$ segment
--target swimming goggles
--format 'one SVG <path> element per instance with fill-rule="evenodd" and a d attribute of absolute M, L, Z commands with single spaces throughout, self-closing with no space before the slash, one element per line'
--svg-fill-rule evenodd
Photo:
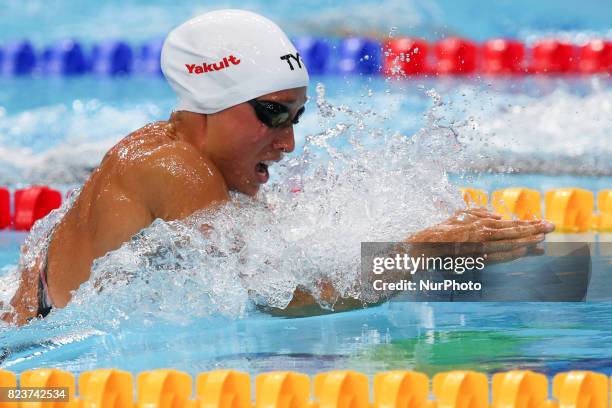
<path fill-rule="evenodd" d="M 253 107 L 257 117 L 260 121 L 268 127 L 273 128 L 288 126 L 291 124 L 297 124 L 301 115 L 305 112 L 305 107 L 300 108 L 291 120 L 289 109 L 288 107 L 279 103 L 271 101 L 260 101 L 256 99 L 246 101 Z"/>

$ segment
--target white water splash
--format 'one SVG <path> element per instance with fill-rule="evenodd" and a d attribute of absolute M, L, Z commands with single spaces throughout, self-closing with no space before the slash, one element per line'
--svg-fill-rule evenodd
<path fill-rule="evenodd" d="M 19 274 L 18 270 L 15 265 L 5 265 L 0 270 L 0 315 L 5 312 L 10 311 L 11 307 L 10 307 L 9 303 L 17 289 L 19 284 Z"/>
<path fill-rule="evenodd" d="M 91 279 L 79 288 L 70 304 L 62 313 L 66 318 L 119 323 L 126 320 L 189 322 L 193 319 L 220 313 L 235 317 L 247 315 L 254 305 L 285 309 L 297 287 L 312 294 L 323 308 L 334 308 L 320 297 L 319 288 L 322 281 L 330 282 L 342 297 L 362 298 L 359 288 L 360 242 L 401 240 L 418 230 L 442 220 L 462 205 L 461 197 L 445 176 L 450 165 L 461 150 L 453 129 L 439 126 L 432 114 L 427 128 L 410 138 L 397 134 L 387 134 L 367 124 L 376 113 L 355 112 L 344 106 L 333 106 L 325 100 L 324 89 L 320 84 L 317 103 L 324 131 L 308 137 L 302 154 L 286 160 L 277 170 L 277 181 L 265 186 L 256 201 L 240 194 L 233 194 L 232 201 L 215 212 L 202 211 L 183 221 L 166 222 L 157 220 L 118 249 L 95 261 Z M 348 147 L 335 149 L 336 143 L 346 143 Z"/>
<path fill-rule="evenodd" d="M 609 138 L 612 133 L 612 90 L 602 89 L 583 96 L 559 88 L 544 96 L 534 97 L 522 95 L 509 98 L 505 95 L 482 93 L 466 87 L 460 90 L 466 100 L 461 102 L 466 119 L 465 125 L 459 128 L 459 140 L 466 145 L 466 162 L 460 165 L 475 171 L 524 172 L 551 174 L 566 174 L 612 176 L 612 145 Z"/>

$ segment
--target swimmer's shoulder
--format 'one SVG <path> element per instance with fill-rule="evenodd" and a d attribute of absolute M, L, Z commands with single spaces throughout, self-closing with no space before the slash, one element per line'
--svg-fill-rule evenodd
<path fill-rule="evenodd" d="M 121 178 L 126 187 L 140 195 L 147 204 L 154 216 L 168 220 L 186 217 L 195 211 L 226 201 L 228 197 L 228 189 L 220 171 L 210 159 L 201 154 L 187 142 L 168 138 L 165 134 L 164 122 L 159 122 L 143 128 L 126 138 L 124 146 L 116 145 L 120 148 L 113 154 L 125 161 L 121 166 Z"/>
<path fill-rule="evenodd" d="M 152 122 L 134 131 L 122 139 L 110 149 L 106 153 L 102 160 L 101 165 L 111 162 L 113 164 L 133 164 L 141 158 L 145 159 L 149 155 L 150 151 L 171 140 L 167 137 L 166 122 Z"/>

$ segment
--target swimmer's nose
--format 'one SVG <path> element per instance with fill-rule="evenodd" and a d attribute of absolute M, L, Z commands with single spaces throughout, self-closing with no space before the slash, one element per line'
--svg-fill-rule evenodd
<path fill-rule="evenodd" d="M 273 145 L 274 150 L 281 150 L 282 152 L 289 153 L 293 152 L 295 148 L 295 143 L 293 125 L 285 128 L 279 129 L 280 131 L 278 137 L 274 140 Z"/>

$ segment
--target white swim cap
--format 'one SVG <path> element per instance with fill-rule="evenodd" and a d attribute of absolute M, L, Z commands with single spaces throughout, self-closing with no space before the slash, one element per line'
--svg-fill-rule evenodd
<path fill-rule="evenodd" d="M 305 66 L 295 48 L 285 34 L 275 23 L 260 15 L 242 10 L 227 9 L 205 13 L 184 23 L 170 32 L 163 45 L 161 56 L 161 66 L 163 73 L 178 96 L 179 101 L 176 109 L 206 114 L 214 113 L 269 93 L 308 85 L 309 77 Z"/>

